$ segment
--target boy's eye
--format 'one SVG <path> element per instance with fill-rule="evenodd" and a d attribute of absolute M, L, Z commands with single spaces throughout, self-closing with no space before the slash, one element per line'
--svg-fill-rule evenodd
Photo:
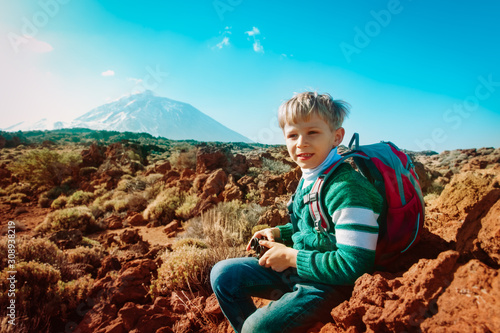
<path fill-rule="evenodd" d="M 319 133 L 316 131 L 309 131 L 308 134 L 311 135 Z"/>
<path fill-rule="evenodd" d="M 297 134 L 288 134 L 287 138 L 293 139 L 297 137 Z"/>

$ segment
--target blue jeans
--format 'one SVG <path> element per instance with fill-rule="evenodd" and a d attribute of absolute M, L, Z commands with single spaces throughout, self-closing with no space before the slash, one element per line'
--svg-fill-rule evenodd
<path fill-rule="evenodd" d="M 296 269 L 290 268 L 280 273 L 259 265 L 257 258 L 231 258 L 220 262 L 212 268 L 210 277 L 213 290 L 223 312 L 236 332 L 252 333 L 279 332 L 304 332 L 311 326 L 319 321 L 324 323 L 331 320 L 330 311 L 336 306 L 351 296 L 352 287 L 328 285 L 304 279 L 298 276 Z M 257 309 L 252 300 L 251 296 L 273 300 L 267 306 Z"/>

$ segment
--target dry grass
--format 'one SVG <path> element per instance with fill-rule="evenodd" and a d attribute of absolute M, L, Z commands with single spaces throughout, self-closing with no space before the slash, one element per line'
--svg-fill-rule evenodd
<path fill-rule="evenodd" d="M 210 246 L 214 247 L 222 245 L 229 246 L 238 246 L 247 243 L 252 234 L 252 228 L 256 226 L 259 218 L 265 210 L 265 208 L 253 203 L 249 204 L 243 204 L 238 201 L 232 201 L 230 202 L 222 202 L 212 209 L 188 221 L 185 228 L 186 230 L 184 237 L 198 238 L 206 241 Z"/>
<path fill-rule="evenodd" d="M 240 256 L 243 250 L 233 247 L 200 248 L 192 245 L 184 245 L 171 252 L 164 253 L 161 258 L 163 263 L 158 270 L 158 278 L 152 282 L 151 291 L 154 296 L 162 295 L 166 295 L 175 290 L 181 290 L 193 292 L 200 292 L 204 295 L 209 296 L 212 292 L 210 282 L 210 269 L 219 261 L 226 259 Z"/>

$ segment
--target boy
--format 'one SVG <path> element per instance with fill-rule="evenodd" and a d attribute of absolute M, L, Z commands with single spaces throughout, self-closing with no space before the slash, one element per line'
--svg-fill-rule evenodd
<path fill-rule="evenodd" d="M 345 131 L 341 126 L 348 113 L 347 105 L 343 101 L 333 100 L 329 94 L 320 95 L 314 92 L 305 92 L 295 96 L 280 107 L 278 116 L 290 157 L 302 168 L 302 178 L 298 186 L 293 206 L 292 223 L 259 231 L 253 237 L 269 239 L 259 242 L 269 250 L 258 260 L 254 258 L 234 258 L 217 263 L 211 271 L 211 283 L 222 310 L 236 332 L 304 332 L 318 321 L 323 322 L 329 321 L 331 309 L 349 297 L 356 278 L 373 269 L 379 228 L 377 220 L 382 208 L 382 198 L 375 188 L 347 163 L 342 163 L 324 185 L 324 201 L 335 227 L 328 232 L 316 232 L 308 208 L 303 199 L 310 191 L 315 180 L 322 171 L 341 158 L 336 149 L 342 141 Z M 275 300 L 257 310 L 250 296 Z"/>

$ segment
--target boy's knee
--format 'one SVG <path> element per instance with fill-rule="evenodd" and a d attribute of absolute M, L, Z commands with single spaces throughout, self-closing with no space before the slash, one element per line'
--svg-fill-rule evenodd
<path fill-rule="evenodd" d="M 224 260 L 217 263 L 212 267 L 210 275 L 210 280 L 212 288 L 214 292 L 227 285 L 232 279 L 232 275 L 234 275 L 234 270 L 231 269 L 232 264 L 231 260 Z"/>
<path fill-rule="evenodd" d="M 223 267 L 222 262 L 217 262 L 212 268 L 210 274 L 210 280 L 212 288 L 214 291 L 215 293 L 216 289 L 216 288 L 219 284 L 220 280 L 222 277 L 224 271 Z"/>
<path fill-rule="evenodd" d="M 246 319 L 242 326 L 241 333 L 252 333 L 256 332 L 263 333 L 275 332 L 279 332 L 280 330 L 279 324 L 273 320 L 269 321 L 264 309 L 257 309 L 253 314 Z"/>

